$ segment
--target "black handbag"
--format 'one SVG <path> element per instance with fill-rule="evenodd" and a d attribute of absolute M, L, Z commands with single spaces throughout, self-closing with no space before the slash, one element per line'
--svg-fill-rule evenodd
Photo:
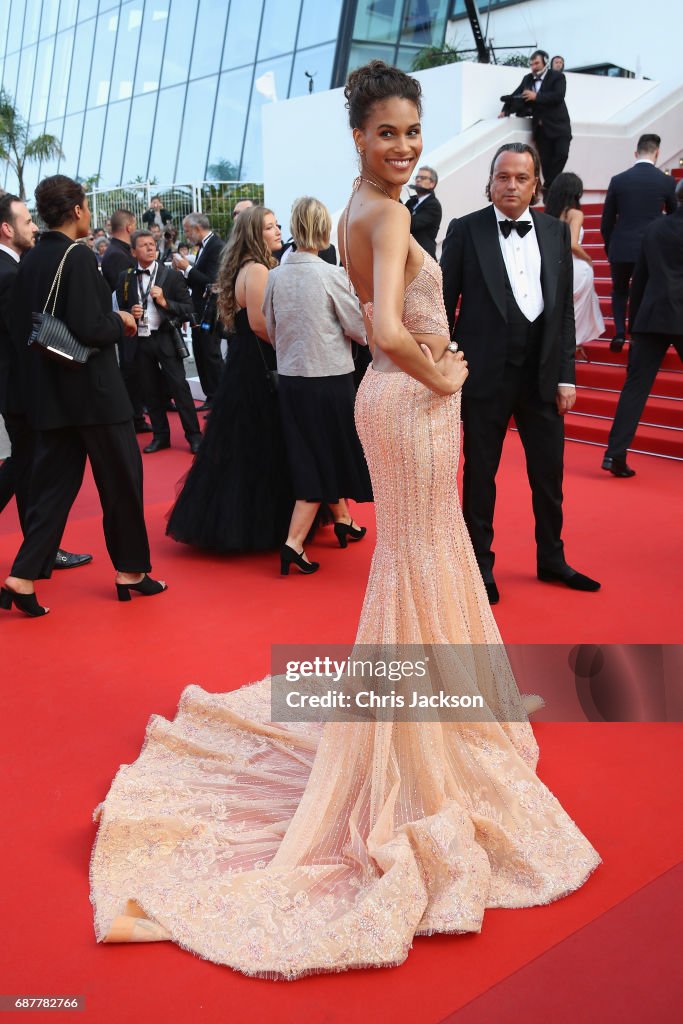
<path fill-rule="evenodd" d="M 181 328 L 181 321 L 177 318 L 168 316 L 167 321 L 176 355 L 183 360 L 189 358 L 189 352 Z M 168 269 L 163 264 L 159 264 L 156 277 L 156 284 L 163 288 L 163 285 L 168 275 Z"/>
<path fill-rule="evenodd" d="M 54 315 L 63 268 L 68 254 L 80 243 L 74 243 L 67 248 L 59 265 L 42 313 L 32 313 L 33 326 L 27 345 L 37 344 L 50 356 L 61 362 L 69 362 L 84 365 L 95 350 L 77 340 L 62 321 Z M 52 298 L 52 312 L 47 311 Z"/>

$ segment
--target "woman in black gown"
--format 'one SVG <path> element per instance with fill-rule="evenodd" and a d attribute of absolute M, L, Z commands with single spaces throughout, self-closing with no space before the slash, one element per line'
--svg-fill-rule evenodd
<path fill-rule="evenodd" d="M 269 372 L 276 369 L 275 355 L 268 339 L 262 308 L 269 269 L 276 265 L 272 253 L 281 246 L 281 237 L 274 213 L 262 206 L 240 213 L 222 258 L 217 281 L 219 316 L 230 335 L 227 361 L 201 446 L 168 518 L 167 534 L 179 541 L 220 552 L 238 552 L 275 549 L 284 542 L 294 501 L 275 390 Z"/>

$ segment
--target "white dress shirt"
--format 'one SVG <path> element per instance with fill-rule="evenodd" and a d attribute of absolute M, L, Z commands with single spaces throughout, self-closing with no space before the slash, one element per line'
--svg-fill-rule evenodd
<path fill-rule="evenodd" d="M 534 76 L 534 80 L 533 84 L 535 92 L 538 93 L 540 89 L 548 69 L 546 68 L 542 74 L 538 77 Z"/>
<path fill-rule="evenodd" d="M 513 229 L 506 239 L 498 227 L 498 237 L 501 251 L 515 300 L 525 317 L 532 323 L 545 310 L 541 282 L 541 255 L 533 221 L 528 208 L 516 219 L 531 222 L 531 230 L 522 237 Z M 494 205 L 497 223 L 510 219 Z"/>
<path fill-rule="evenodd" d="M 19 254 L 14 251 L 14 250 L 3 244 L 0 244 L 0 250 L 1 250 L 9 255 L 18 263 L 20 262 L 20 258 Z"/>
<path fill-rule="evenodd" d="M 139 265 L 135 270 L 144 272 L 137 277 L 138 287 L 138 295 L 141 297 L 147 290 L 149 281 L 149 291 L 147 295 L 146 310 L 147 308 L 147 320 L 150 330 L 158 330 L 162 322 L 162 316 L 151 295 L 151 290 L 154 285 L 158 266 L 155 260 L 149 267 L 144 268 Z M 146 272 L 149 272 L 149 279 Z"/>

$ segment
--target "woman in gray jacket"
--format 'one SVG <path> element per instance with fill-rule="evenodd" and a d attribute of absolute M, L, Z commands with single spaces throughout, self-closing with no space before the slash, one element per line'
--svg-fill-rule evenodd
<path fill-rule="evenodd" d="M 366 345 L 365 329 L 357 298 L 349 288 L 344 271 L 321 260 L 316 253 L 329 245 L 332 218 L 324 205 L 312 197 L 299 198 L 292 209 L 291 230 L 297 249 L 289 255 L 286 263 L 270 272 L 263 307 L 268 333 L 277 355 L 280 409 L 296 500 L 286 543 L 281 550 L 281 573 L 286 576 L 292 563 L 304 573 L 315 573 L 320 563 L 309 561 L 302 547 L 322 501 L 330 506 L 335 521 L 334 530 L 341 547 L 363 538 L 366 529 L 355 525 L 346 502 L 347 497 L 359 502 L 372 501 L 372 489 L 363 451 L 355 427 L 352 340 Z"/>

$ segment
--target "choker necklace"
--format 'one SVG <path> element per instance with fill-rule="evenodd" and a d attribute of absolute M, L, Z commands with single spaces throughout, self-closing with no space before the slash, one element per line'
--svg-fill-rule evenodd
<path fill-rule="evenodd" d="M 393 198 L 384 188 L 377 183 L 372 180 L 360 175 L 357 180 L 360 181 L 365 182 L 372 185 L 393 201 L 400 201 Z"/>

